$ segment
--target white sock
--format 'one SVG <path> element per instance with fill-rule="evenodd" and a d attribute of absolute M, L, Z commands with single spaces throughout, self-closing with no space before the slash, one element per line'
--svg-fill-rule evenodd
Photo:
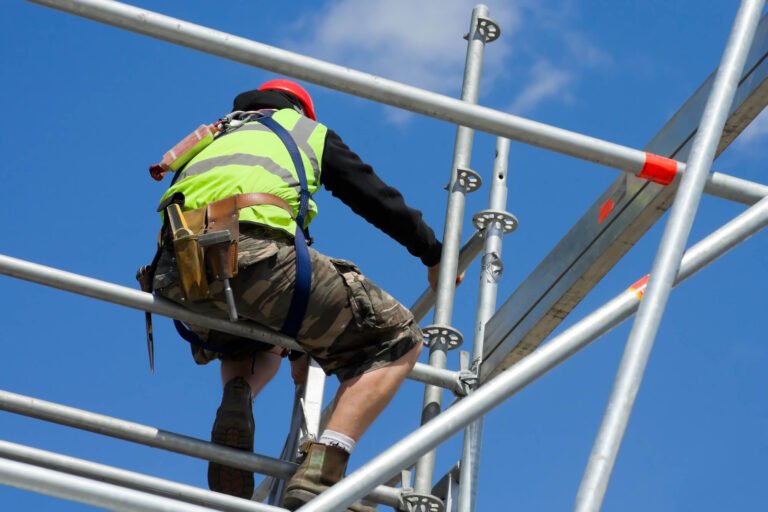
<path fill-rule="evenodd" d="M 329 446 L 340 448 L 351 454 L 356 444 L 355 440 L 341 433 L 329 429 L 325 429 L 317 442 Z"/>

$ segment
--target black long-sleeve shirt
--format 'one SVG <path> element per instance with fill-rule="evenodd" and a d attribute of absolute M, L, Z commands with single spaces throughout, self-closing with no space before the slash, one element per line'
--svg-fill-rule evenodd
<path fill-rule="evenodd" d="M 401 244 L 413 255 L 419 257 L 426 266 L 436 265 L 440 260 L 442 244 L 436 239 L 434 232 L 425 222 L 420 211 L 409 207 L 399 191 L 385 184 L 375 173 L 372 167 L 364 162 L 344 143 L 339 135 L 328 129 L 322 161 L 321 182 L 330 193 L 339 199 L 359 215 Z"/>

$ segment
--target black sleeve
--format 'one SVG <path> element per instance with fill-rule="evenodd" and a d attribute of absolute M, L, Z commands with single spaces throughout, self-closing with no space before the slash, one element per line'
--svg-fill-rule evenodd
<path fill-rule="evenodd" d="M 436 238 L 432 229 L 423 221 L 421 211 L 408 207 L 399 191 L 385 184 L 375 173 L 371 166 L 363 162 L 357 154 L 352 151 L 334 131 L 328 129 L 322 161 L 322 172 L 321 181 L 325 188 L 359 215 L 401 244 L 413 255 L 419 257 L 426 266 L 436 265 L 440 259 L 442 245 Z"/>

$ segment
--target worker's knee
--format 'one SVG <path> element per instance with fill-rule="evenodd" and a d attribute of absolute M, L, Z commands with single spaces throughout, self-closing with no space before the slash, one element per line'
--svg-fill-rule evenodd
<path fill-rule="evenodd" d="M 418 341 L 416 345 L 414 347 L 410 352 L 410 354 L 412 354 L 414 358 L 414 362 L 418 358 L 422 351 L 423 347 L 423 343 L 422 341 Z"/>
<path fill-rule="evenodd" d="M 423 347 L 423 343 L 419 340 L 414 347 L 403 356 L 403 361 L 409 366 L 409 370 L 413 368 L 418 359 Z"/>
<path fill-rule="evenodd" d="M 282 358 L 280 354 L 273 351 L 267 351 L 256 355 L 253 362 L 253 374 L 261 374 L 267 381 L 272 379 L 275 376 L 279 369 L 281 364 Z"/>

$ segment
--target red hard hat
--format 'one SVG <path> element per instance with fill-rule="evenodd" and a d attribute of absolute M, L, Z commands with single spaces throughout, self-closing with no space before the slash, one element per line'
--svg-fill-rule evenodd
<path fill-rule="evenodd" d="M 262 91 L 269 90 L 274 90 L 286 92 L 291 94 L 297 98 L 301 104 L 305 115 L 311 119 L 316 120 L 314 108 L 312 100 L 308 92 L 300 85 L 290 80 L 284 79 L 274 79 L 276 80 L 271 80 L 261 85 L 258 90 Z"/>

